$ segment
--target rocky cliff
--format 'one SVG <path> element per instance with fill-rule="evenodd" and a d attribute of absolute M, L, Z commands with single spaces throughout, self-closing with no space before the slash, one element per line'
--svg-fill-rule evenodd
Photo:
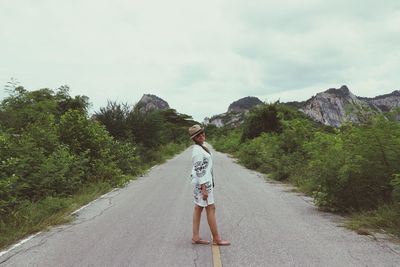
<path fill-rule="evenodd" d="M 360 97 L 360 99 L 372 104 L 377 107 L 382 111 L 384 112 L 388 112 L 392 110 L 395 108 L 400 107 L 400 90 L 396 90 L 392 92 L 393 93 L 378 96 L 373 98 L 364 98 Z"/>
<path fill-rule="evenodd" d="M 168 109 L 170 108 L 168 103 L 162 99 L 154 95 L 148 94 L 144 94 L 137 104 L 136 103 L 136 108 L 138 108 L 140 112 L 146 113 L 147 112 L 157 110 L 163 110 Z"/>
<path fill-rule="evenodd" d="M 262 101 L 256 97 L 252 97 L 248 96 L 250 97 L 245 97 L 238 100 L 230 104 L 227 112 L 214 116 L 210 118 L 205 118 L 203 122 L 206 125 L 210 124 L 214 125 L 218 127 L 228 126 L 237 127 L 242 123 L 244 119 L 244 115 L 252 108 L 257 105 L 262 103 Z"/>
<path fill-rule="evenodd" d="M 358 97 L 351 93 L 347 86 L 343 86 L 337 90 L 333 88 L 318 94 L 305 102 L 304 106 L 299 109 L 314 120 L 326 125 L 329 125 L 335 127 L 340 127 L 343 123 L 348 122 L 358 123 L 365 117 L 375 114 L 391 111 L 393 108 L 400 107 L 400 91 L 395 91 L 391 93 L 372 98 Z"/>
<path fill-rule="evenodd" d="M 360 115 L 364 115 L 379 112 L 379 109 L 373 104 L 360 99 L 353 94 L 346 86 L 343 86 L 339 89 L 331 88 L 324 92 L 318 94 L 306 101 L 305 105 L 302 108 L 298 109 L 314 120 L 323 124 L 337 127 L 341 126 L 345 122 L 360 123 Z"/>
<path fill-rule="evenodd" d="M 229 126 L 236 127 L 240 125 L 244 120 L 244 115 L 246 111 L 242 112 L 228 112 L 213 116 L 213 117 L 204 119 L 203 124 L 207 125 L 210 124 L 214 125 L 218 127 Z"/>
<path fill-rule="evenodd" d="M 347 86 L 344 85 L 338 89 L 332 88 L 317 94 L 306 101 L 302 102 L 293 102 L 283 103 L 299 110 L 304 113 L 312 119 L 323 124 L 335 127 L 339 127 L 346 122 L 360 123 L 362 119 L 371 115 L 389 111 L 400 107 L 400 91 L 396 90 L 389 94 L 382 95 L 372 98 L 358 97 L 351 92 Z M 241 105 L 236 104 L 241 100 L 233 102 L 229 107 L 228 112 L 214 116 L 210 119 L 204 121 L 206 122 L 221 127 L 225 125 L 238 126 L 243 122 L 244 114 L 252 107 L 240 109 Z M 243 98 L 247 101 L 252 98 Z M 255 101 L 253 107 L 258 102 Z"/>

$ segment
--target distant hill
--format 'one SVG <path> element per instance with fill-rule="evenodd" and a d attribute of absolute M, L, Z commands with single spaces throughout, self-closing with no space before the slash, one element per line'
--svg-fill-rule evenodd
<path fill-rule="evenodd" d="M 332 88 L 317 94 L 308 100 L 303 107 L 298 109 L 314 120 L 323 124 L 336 127 L 340 127 L 345 122 L 359 123 L 361 119 L 360 116 L 362 116 L 390 111 L 394 108 L 400 106 L 400 91 L 395 91 L 390 94 L 370 98 L 356 97 L 345 85 L 338 89 Z"/>
<path fill-rule="evenodd" d="M 257 105 L 262 104 L 262 101 L 256 97 L 249 96 L 240 99 L 230 104 L 227 112 L 217 115 L 213 116 L 210 118 L 205 118 L 203 124 L 210 124 L 214 125 L 218 127 L 222 127 L 226 125 L 231 125 L 229 126 L 235 127 L 241 124 L 244 120 L 244 116 L 249 110 Z"/>
<path fill-rule="evenodd" d="M 150 94 L 144 94 L 135 107 L 141 112 L 144 113 L 151 111 L 158 110 L 165 110 L 170 108 L 168 103 L 164 100 L 160 98 L 157 96 Z"/>
<path fill-rule="evenodd" d="M 293 101 L 294 102 L 281 103 L 292 107 L 302 112 L 312 119 L 325 125 L 329 125 L 335 127 L 340 127 L 343 123 L 348 122 L 359 123 L 361 120 L 360 116 L 391 111 L 395 108 L 400 107 L 400 91 L 396 90 L 389 94 L 377 96 L 373 98 L 359 97 L 353 94 L 345 84 L 339 88 L 331 88 L 323 92 L 317 94 L 306 101 L 299 102 Z M 257 97 L 246 97 L 232 103 L 228 108 L 228 112 L 211 117 L 211 119 L 206 118 L 204 123 L 209 124 L 213 124 L 219 127 L 229 125 L 234 127 L 239 125 L 243 122 L 245 113 L 256 105 L 262 103 Z"/>
<path fill-rule="evenodd" d="M 228 112 L 245 112 L 257 105 L 262 104 L 262 101 L 256 97 L 249 96 L 240 99 L 230 104 L 228 108 Z"/>
<path fill-rule="evenodd" d="M 374 97 L 375 98 L 367 98 L 359 97 L 359 99 L 365 101 L 374 105 L 378 107 L 381 111 L 386 112 L 391 111 L 392 109 L 400 106 L 400 90 L 396 90 L 389 94 L 386 94 Z"/>

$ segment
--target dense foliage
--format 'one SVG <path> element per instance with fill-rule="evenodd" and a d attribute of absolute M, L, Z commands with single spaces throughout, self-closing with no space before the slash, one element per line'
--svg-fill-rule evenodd
<path fill-rule="evenodd" d="M 178 113 L 173 109 L 160 110 L 147 113 L 142 113 L 136 105 L 132 110 L 127 104 L 119 104 L 115 102 L 109 101 L 106 107 L 100 109 L 92 118 L 102 123 L 114 138 L 135 144 L 141 157 L 145 163 L 161 157 L 160 147 L 173 143 L 177 143 L 188 144 L 187 132 L 187 128 L 195 123 L 190 116 Z"/>
<path fill-rule="evenodd" d="M 69 96 L 67 87 L 63 87 L 56 91 L 45 89 L 30 92 L 21 87 L 17 87 L 0 105 L 0 144 L 1 148 L 0 157 L 0 211 L 2 215 L 8 214 L 20 204 L 26 201 L 38 201 L 48 196 L 64 196 L 71 195 L 87 182 L 95 180 L 104 180 L 116 185 L 123 174 L 134 174 L 138 169 L 123 170 L 117 167 L 122 164 L 115 155 L 121 152 L 134 163 L 138 159 L 134 147 L 127 154 L 124 144 L 112 138 L 103 126 L 87 117 L 88 99 L 80 96 L 73 98 Z"/>
<path fill-rule="evenodd" d="M 246 166 L 269 174 L 272 178 L 290 181 L 314 197 L 316 204 L 327 209 L 347 212 L 352 211 L 373 210 L 383 205 L 398 207 L 400 198 L 400 122 L 391 119 L 397 115 L 371 117 L 362 124 L 347 124 L 338 129 L 320 125 L 306 118 L 302 114 L 279 103 L 265 104 L 254 109 L 248 114 L 242 126 L 236 129 L 212 128 L 214 148 L 234 154 Z M 400 221 L 400 212 L 398 208 L 396 220 Z"/>
<path fill-rule="evenodd" d="M 259 106 L 254 109 L 253 112 L 249 113 L 245 121 L 245 127 L 243 127 L 242 140 L 243 141 L 257 137 L 264 132 L 280 132 L 281 128 L 280 122 L 278 118 L 278 113 L 275 105 L 270 105 L 266 106 L 262 105 L 264 106 Z"/>
<path fill-rule="evenodd" d="M 9 90 L 9 96 L 2 100 L 0 104 L 0 246 L 9 242 L 7 234 L 14 229 L 21 229 L 28 223 L 34 225 L 61 209 L 69 205 L 68 198 L 96 184 L 105 189 L 121 185 L 156 162 L 160 162 L 166 155 L 173 155 L 188 144 L 187 127 L 193 122 L 189 116 L 176 113 L 175 109 L 149 113 L 141 113 L 122 104 L 110 102 L 90 119 L 88 114 L 89 100 L 86 96 L 70 96 L 68 87 L 64 86 L 55 91 L 48 89 L 29 91 L 20 86 Z M 33 213 L 38 208 L 41 212 Z"/>

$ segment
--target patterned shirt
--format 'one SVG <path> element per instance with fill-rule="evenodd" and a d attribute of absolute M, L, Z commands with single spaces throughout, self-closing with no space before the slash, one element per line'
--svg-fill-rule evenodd
<path fill-rule="evenodd" d="M 213 166 L 211 154 L 207 153 L 202 147 L 198 145 L 194 145 L 192 153 L 192 164 L 193 166 L 191 174 L 192 182 L 193 185 L 197 186 L 205 184 L 208 191 L 212 190 L 213 180 L 213 174 L 212 170 Z"/>

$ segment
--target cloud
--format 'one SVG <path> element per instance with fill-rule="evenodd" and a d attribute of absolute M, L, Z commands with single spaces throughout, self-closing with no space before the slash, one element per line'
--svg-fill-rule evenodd
<path fill-rule="evenodd" d="M 183 67 L 177 81 L 175 83 L 178 87 L 182 87 L 191 86 L 191 85 L 208 79 L 210 75 L 209 75 L 207 67 L 199 64 L 193 64 L 184 66 Z"/>
<path fill-rule="evenodd" d="M 356 95 L 371 96 L 390 92 L 398 88 L 400 78 L 398 74 L 400 53 L 398 48 L 400 41 L 400 2 L 392 0 L 381 2 L 369 0 L 346 1 L 298 0 L 271 1 L 259 0 L 207 0 L 199 2 L 179 0 L 161 1 L 116 0 L 111 3 L 105 0 L 65 1 L 38 0 L 39 1 L 1 1 L 0 6 L 0 49 L 1 53 L 0 86 L 15 76 L 27 89 L 56 88 L 64 84 L 70 85 L 72 94 L 83 94 L 89 96 L 95 111 L 106 104 L 108 99 L 135 104 L 145 92 L 155 94 L 169 102 L 170 106 L 199 120 L 226 111 L 230 103 L 245 96 L 258 96 L 261 100 L 278 99 L 282 101 L 304 100 L 321 91 L 346 84 Z M 0 97 L 7 95 L 0 90 Z"/>

